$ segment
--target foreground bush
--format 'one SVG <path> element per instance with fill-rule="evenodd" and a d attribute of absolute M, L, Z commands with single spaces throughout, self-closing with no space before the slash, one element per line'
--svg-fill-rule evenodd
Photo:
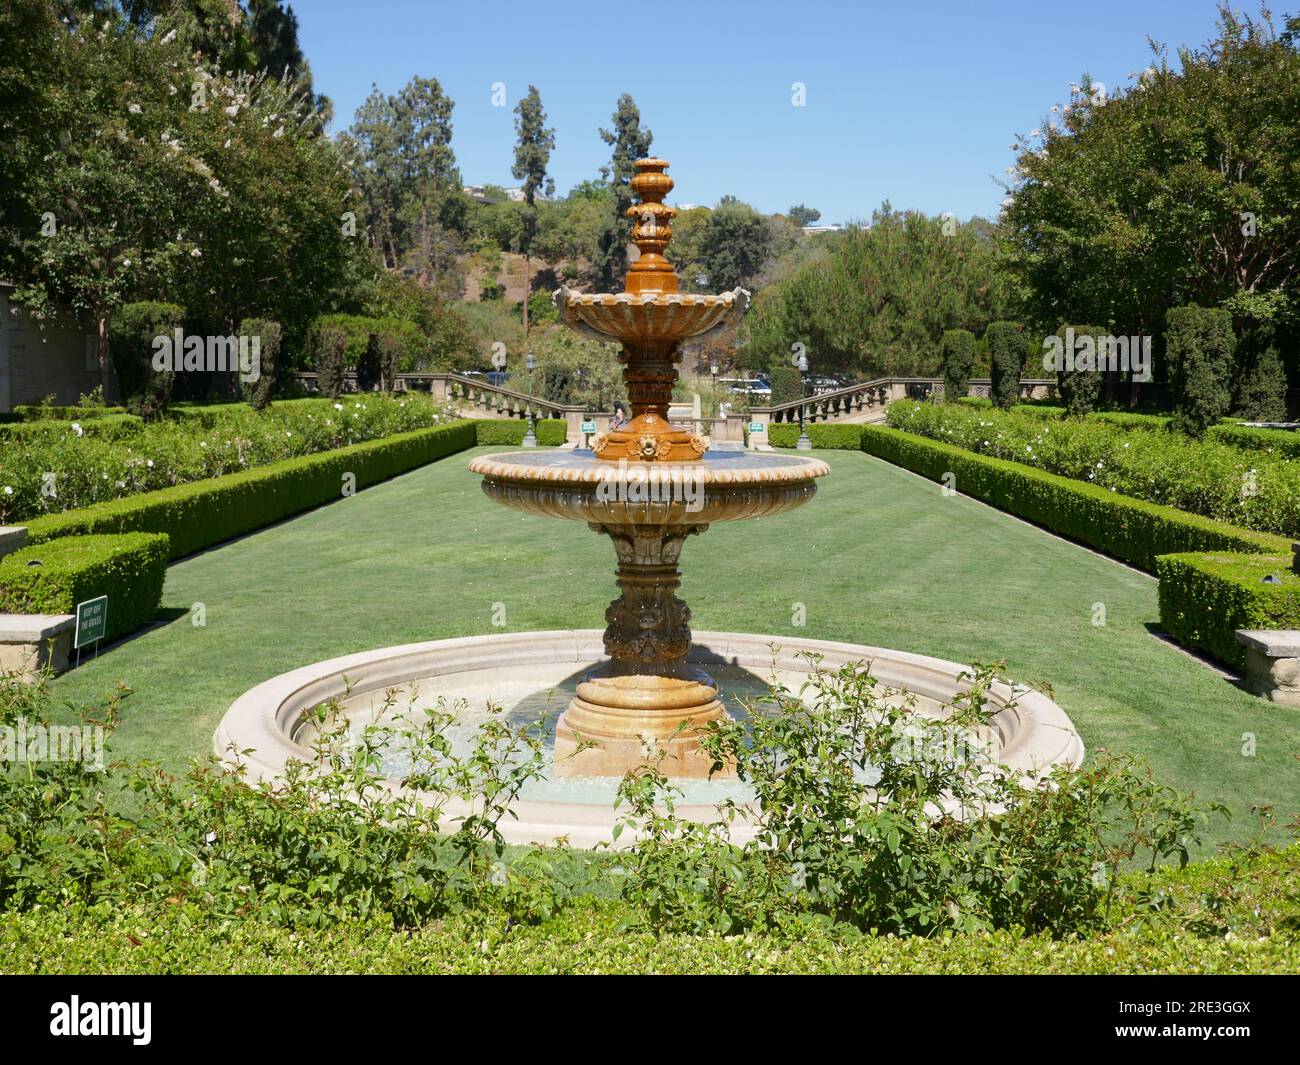
<path fill-rule="evenodd" d="M 521 917 L 543 918 L 555 911 L 560 880 L 546 877 L 545 852 L 534 852 L 508 865 L 498 824 L 520 789 L 537 775 L 542 758 L 539 728 L 513 729 L 497 713 L 481 728 L 469 753 L 458 757 L 445 736 L 452 716 L 440 708 L 401 731 L 415 765 L 403 782 L 420 793 L 395 794 L 380 781 L 380 757 L 393 731 L 374 726 L 352 737 L 334 704 L 320 708 L 313 764 L 291 763 L 283 780 L 271 784 L 246 782 L 241 766 L 208 759 L 179 781 L 151 766 L 106 767 L 103 759 L 17 762 L 11 751 L 0 765 L 0 910 L 21 911 L 70 903 L 191 901 L 211 918 L 236 919 L 251 913 L 279 924 L 321 927 L 346 919 L 382 918 L 397 926 L 421 923 L 449 913 L 494 907 Z M 28 733 L 47 720 L 48 701 L 42 685 L 26 686 L 0 675 L 0 725 Z M 98 713 L 83 721 L 112 736 L 123 692 Z M 126 783 L 142 797 L 131 813 L 116 808 L 108 796 Z M 476 806 L 454 823 L 442 812 L 451 798 Z"/>
<path fill-rule="evenodd" d="M 1300 974 L 1300 940 L 1295 929 L 1300 900 L 1300 845 L 1274 853 L 1245 854 L 1196 863 L 1184 869 L 1126 878 L 1108 931 L 1065 940 L 1010 931 L 919 937 L 861 934 L 846 926 L 799 925 L 796 935 L 784 930 L 735 936 L 694 935 L 628 928 L 637 917 L 624 902 L 582 899 L 541 925 L 519 922 L 505 913 L 466 913 L 411 929 L 396 929 L 382 920 L 340 922 L 317 930 L 287 928 L 251 913 L 237 921 L 212 922 L 189 900 L 160 906 L 131 901 L 8 914 L 0 924 L 0 952 L 10 973 L 262 974 L 267 973 L 574 974 L 1063 974 Z"/>
<path fill-rule="evenodd" d="M 849 665 L 832 674 L 816 673 L 803 693 L 776 691 L 744 721 L 714 725 L 703 743 L 718 767 L 731 764 L 758 799 L 753 841 L 739 847 L 727 841 L 727 828 L 743 816 L 732 802 L 722 804 L 723 819 L 708 826 L 678 819 L 673 811 L 680 792 L 653 766 L 623 781 L 624 826 L 642 834 L 627 855 L 623 898 L 653 926 L 679 931 L 728 933 L 776 926 L 787 920 L 842 923 L 867 931 L 914 935 L 1013 928 L 1059 935 L 1101 927 L 1113 901 L 1117 874 L 1140 856 L 1150 869 L 1171 858 L 1184 865 L 1208 811 L 1153 780 L 1130 761 L 1101 756 L 1087 769 L 1023 778 L 996 765 L 971 732 L 987 722 L 992 669 L 977 669 L 942 721 L 920 716 L 910 694 L 881 686 L 862 665 Z"/>

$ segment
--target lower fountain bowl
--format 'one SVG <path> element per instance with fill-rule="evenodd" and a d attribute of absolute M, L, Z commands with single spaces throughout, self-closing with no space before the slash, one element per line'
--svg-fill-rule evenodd
<path fill-rule="evenodd" d="M 566 680 L 576 684 L 605 661 L 601 631 L 592 629 L 530 632 L 440 640 L 378 649 L 322 661 L 271 678 L 242 695 L 227 711 L 213 738 L 217 756 L 232 758 L 237 751 L 250 779 L 280 778 L 289 760 L 312 760 L 310 709 L 338 697 L 350 715 L 369 720 L 386 691 L 417 683 L 426 697 L 499 699 L 504 692 L 562 687 Z M 918 713 L 936 717 L 964 686 L 962 664 L 886 648 L 789 637 L 702 631 L 695 632 L 688 661 L 717 679 L 725 693 L 749 678 L 757 688 L 775 680 L 794 693 L 813 668 L 807 656 L 820 656 L 820 668 L 830 672 L 848 663 L 868 663 L 880 684 L 913 692 Z M 998 683 L 989 692 L 990 715 L 980 737 L 995 759 L 1019 773 L 1043 773 L 1057 766 L 1078 767 L 1084 757 L 1084 744 L 1063 709 L 1042 693 Z M 561 837 L 577 848 L 611 841 L 615 815 L 608 797 L 579 802 L 525 797 L 513 804 L 514 819 L 503 819 L 500 830 L 511 844 L 548 844 Z M 710 800 L 678 805 L 679 815 L 710 822 L 718 816 Z M 733 840 L 742 843 L 753 830 L 739 820 L 730 827 Z M 469 811 L 467 805 L 452 802 L 444 808 L 449 819 Z M 626 832 L 615 845 L 632 842 Z"/>

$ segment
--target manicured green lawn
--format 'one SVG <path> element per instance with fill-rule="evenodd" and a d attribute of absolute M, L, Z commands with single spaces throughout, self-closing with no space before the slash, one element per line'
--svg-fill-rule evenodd
<path fill-rule="evenodd" d="M 779 518 L 717 526 L 685 547 L 683 594 L 692 607 L 695 627 L 805 636 L 896 647 L 958 660 L 1006 658 L 1013 679 L 1048 682 L 1092 750 L 1103 746 L 1148 758 L 1162 780 L 1231 806 L 1231 824 L 1213 823 L 1211 839 L 1244 839 L 1253 832 L 1252 804 L 1271 803 L 1286 817 L 1300 809 L 1300 713 L 1252 698 L 1147 630 L 1157 620 L 1156 581 L 965 498 L 943 498 L 937 485 L 859 452 L 821 452 L 833 469 L 812 504 Z M 504 603 L 509 630 L 601 627 L 605 605 L 614 595 L 612 547 L 581 524 L 526 516 L 490 503 L 467 468 L 469 451 L 171 567 L 163 602 L 174 618 L 55 681 L 55 696 L 76 702 L 100 698 L 120 680 L 133 689 L 115 745 L 120 756 L 155 758 L 174 771 L 210 749 L 212 732 L 233 698 L 265 678 L 313 661 L 359 650 L 421 640 L 492 632 L 493 604 Z M 206 626 L 193 626 L 188 612 L 199 601 L 206 607 Z M 1092 625 L 1094 603 L 1105 604 L 1105 626 Z M 806 626 L 794 628 L 795 603 L 805 604 Z M 1242 753 L 1251 735 L 1255 754 Z"/>

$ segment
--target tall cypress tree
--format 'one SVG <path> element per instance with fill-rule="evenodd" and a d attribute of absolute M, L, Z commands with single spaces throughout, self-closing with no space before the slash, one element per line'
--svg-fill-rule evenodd
<path fill-rule="evenodd" d="M 536 231 L 536 194 L 545 183 L 550 154 L 555 145 L 555 129 L 546 127 L 546 117 L 537 87 L 530 85 L 527 96 L 520 100 L 515 110 L 516 116 L 515 126 L 518 138 L 512 175 L 523 182 L 522 189 L 526 205 L 522 246 L 525 257 L 523 316 L 524 335 L 526 339 L 529 325 L 530 267 L 531 248 Z"/>
<path fill-rule="evenodd" d="M 605 142 L 613 147 L 611 166 L 602 169 L 602 174 L 609 182 L 613 191 L 613 217 L 598 241 L 597 262 L 593 265 L 602 287 L 612 287 L 627 268 L 627 247 L 631 234 L 631 223 L 625 214 L 632 201 L 630 182 L 635 173 L 635 162 L 649 155 L 653 137 L 651 130 L 641 128 L 639 110 L 630 94 L 620 95 L 613 118 L 613 130 L 599 129 L 600 135 Z"/>

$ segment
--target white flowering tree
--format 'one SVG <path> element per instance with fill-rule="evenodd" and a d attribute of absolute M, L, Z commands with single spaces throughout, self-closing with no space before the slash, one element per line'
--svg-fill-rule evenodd
<path fill-rule="evenodd" d="M 262 317 L 281 321 L 288 338 L 299 342 L 310 320 L 325 310 L 344 280 L 349 257 L 357 243 L 349 178 L 338 149 L 323 133 L 310 91 L 298 83 L 261 74 L 215 75 L 200 68 L 191 70 L 199 102 L 185 113 L 181 127 L 190 162 L 204 189 L 186 209 L 183 236 L 200 252 L 202 263 L 174 277 L 174 298 L 201 320 L 225 323 L 230 333 L 243 318 Z"/>
<path fill-rule="evenodd" d="M 169 275 L 187 247 L 177 231 L 177 217 L 202 186 L 176 135 L 180 91 L 166 74 L 186 58 L 178 43 L 166 36 L 144 42 L 122 31 L 111 19 L 68 27 L 52 19 L 32 26 L 52 77 L 30 88 L 40 96 L 15 115 L 11 149 L 27 160 L 5 219 L 11 241 L 5 258 L 17 286 L 16 297 L 35 316 L 49 316 L 62 304 L 91 317 L 97 331 L 100 382 L 106 384 L 109 317 L 125 300 Z"/>

